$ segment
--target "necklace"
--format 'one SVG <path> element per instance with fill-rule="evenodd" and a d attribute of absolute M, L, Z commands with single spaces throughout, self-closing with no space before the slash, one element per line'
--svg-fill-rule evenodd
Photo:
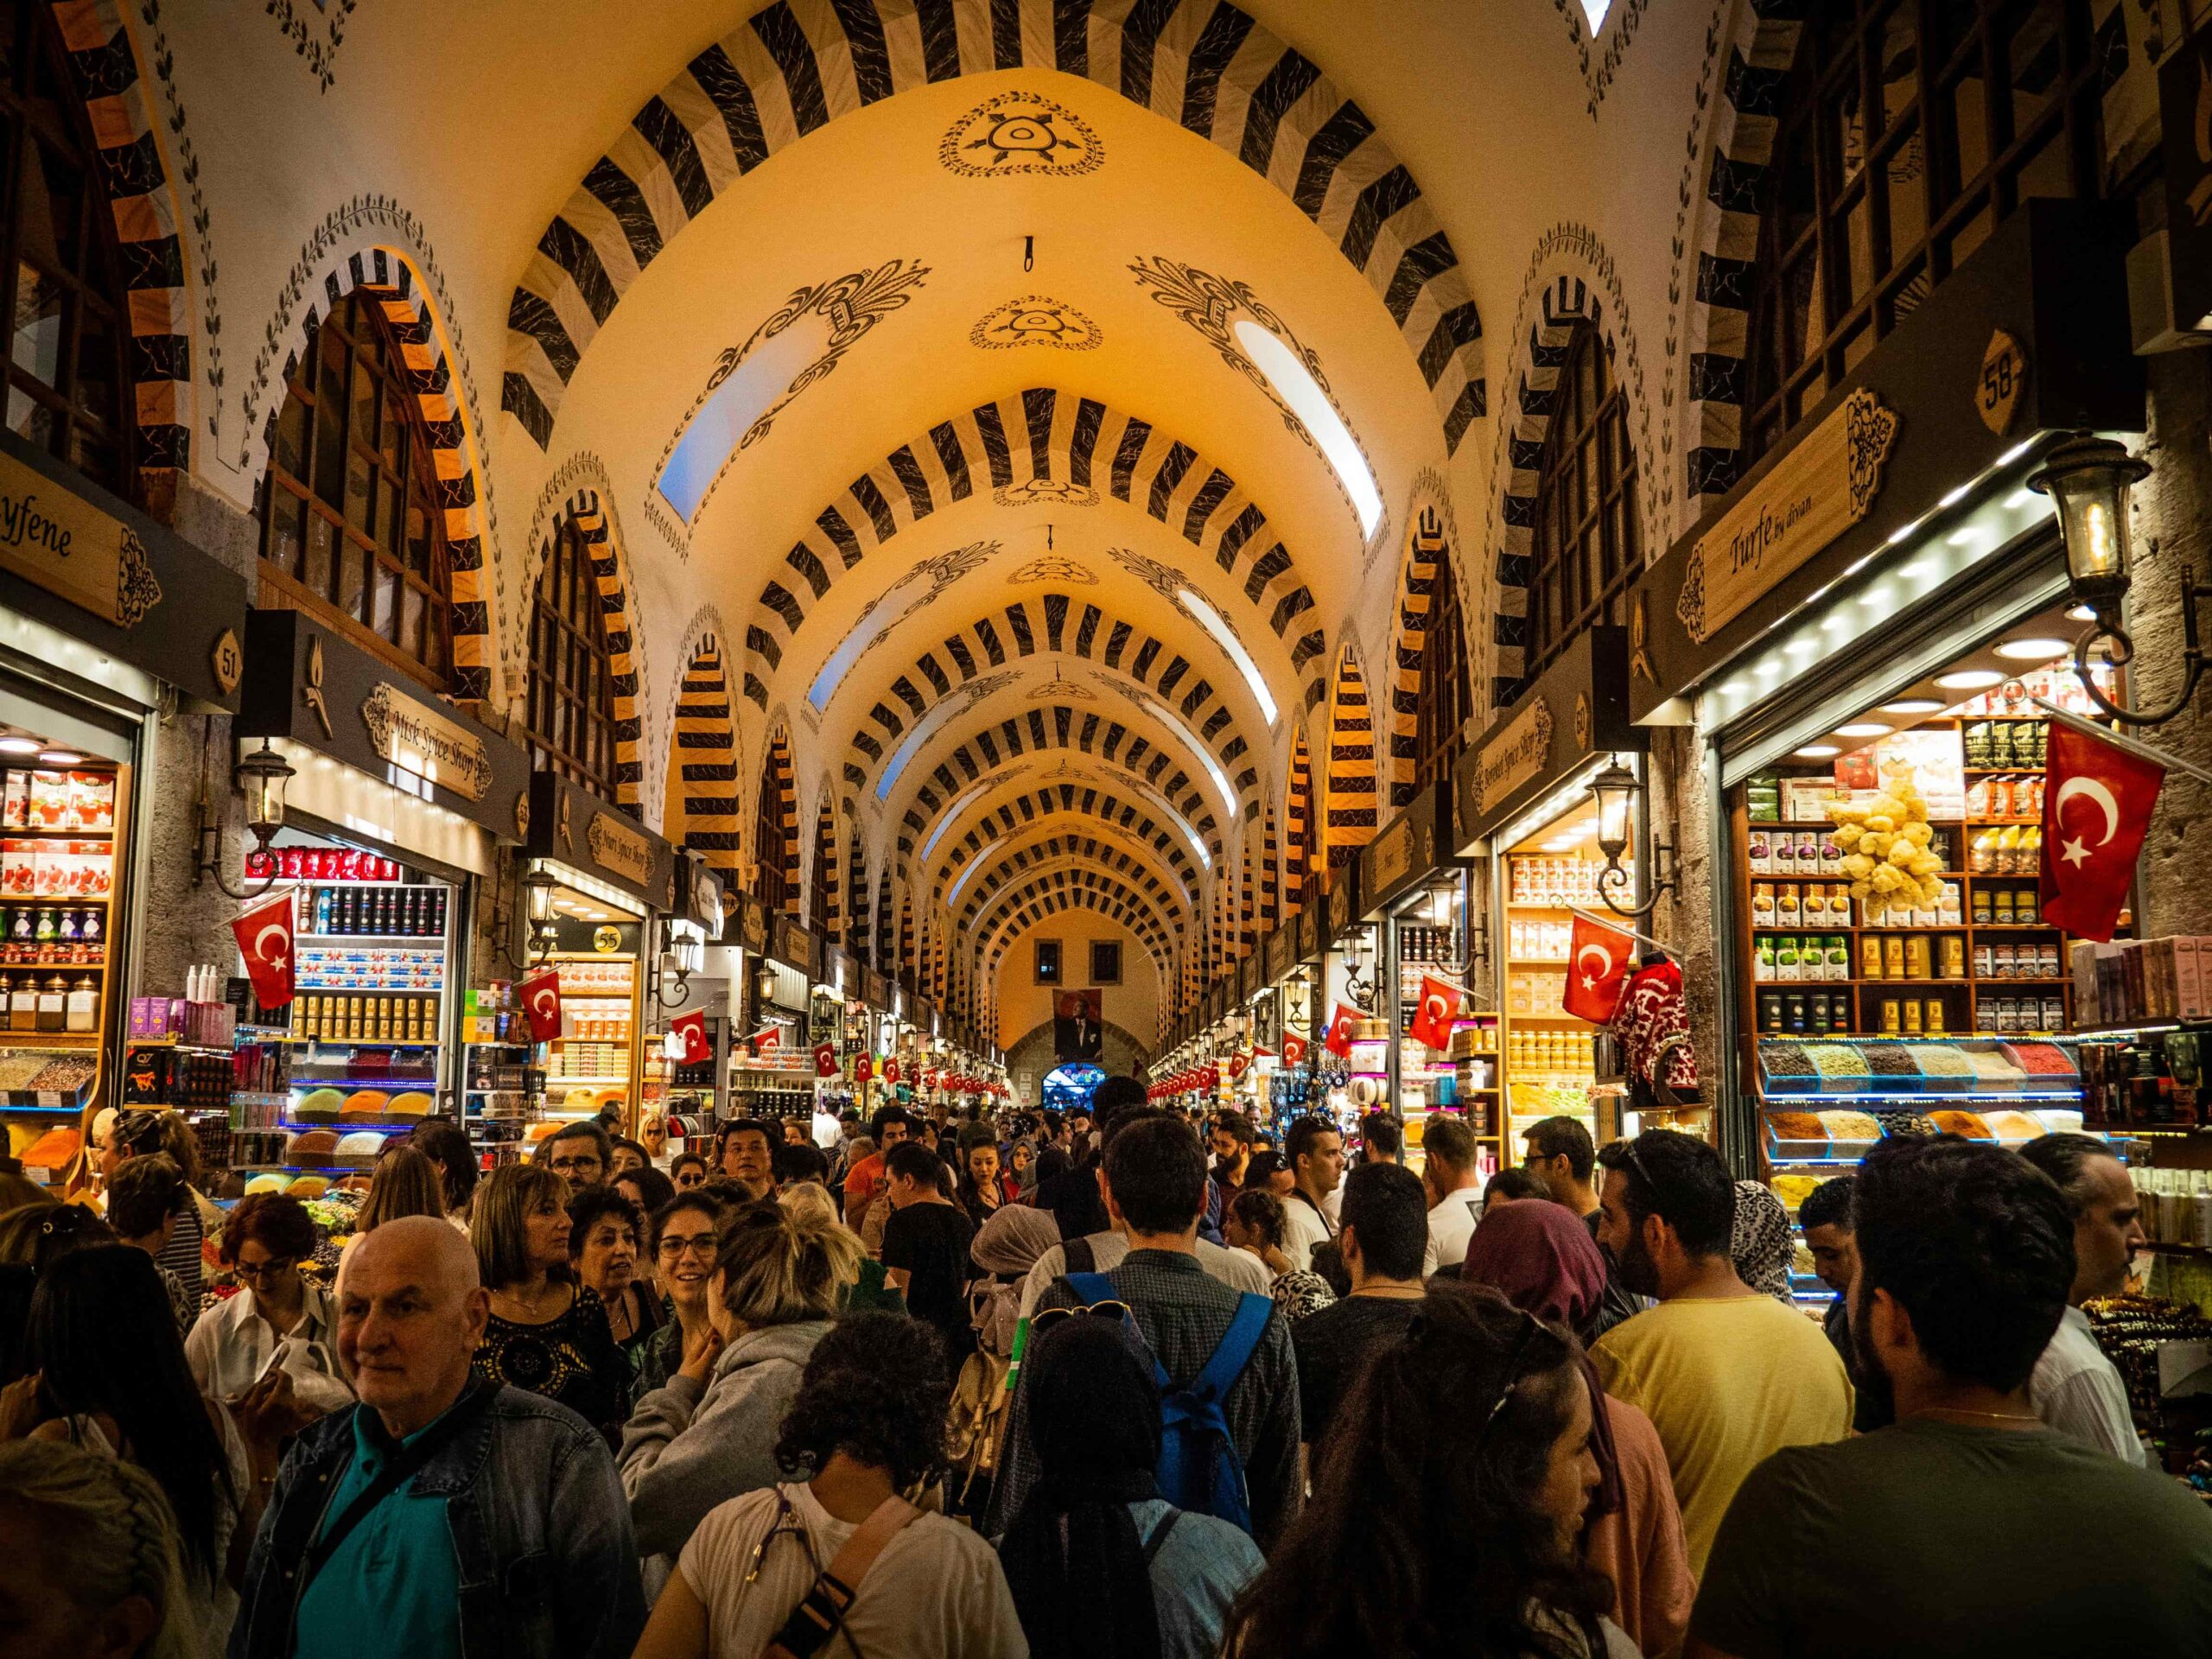
<path fill-rule="evenodd" d="M 1910 1414 L 1910 1416 L 1950 1415 L 1975 1417 L 2000 1421 L 2040 1422 L 2041 1419 L 2033 1413 L 1999 1412 L 1957 1408 L 1934 1407 L 1922 1408 Z"/>

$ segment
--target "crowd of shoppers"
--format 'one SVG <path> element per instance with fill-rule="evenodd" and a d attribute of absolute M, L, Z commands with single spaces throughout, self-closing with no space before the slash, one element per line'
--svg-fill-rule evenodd
<path fill-rule="evenodd" d="M 2022 1155 L 1943 1137 L 1897 1137 L 1802 1205 L 1803 1236 L 1836 1302 L 1818 1324 L 1788 1298 L 1787 1214 L 1697 1137 L 1657 1130 L 1599 1149 L 1572 1118 L 1532 1127 L 1524 1164 L 1487 1181 L 1462 1125 L 1432 1120 L 1415 1174 L 1389 1122 L 1292 1123 L 1277 1154 L 1235 1112 L 1200 1127 L 1110 1079 L 1089 1115 L 963 1123 L 889 1108 L 825 1151 L 752 1119 L 662 1171 L 594 1122 L 572 1125 L 480 1182 L 433 1133 L 386 1154 L 335 1275 L 308 1208 L 273 1193 L 201 1219 L 182 1166 L 145 1124 L 118 1125 L 106 1217 L 0 1185 L 0 1651 L 185 1659 L 495 1652 L 531 1659 L 754 1659 L 761 1654 L 1071 1659 L 1668 1656 L 2212 1653 L 2212 1521 L 2179 1484 L 2154 1472 L 2082 1306 L 2120 1289 L 2141 1235 L 2125 1168 L 2097 1138 L 2054 1135 Z M 237 1287 L 205 1306 L 158 1260 L 188 1212 Z"/>

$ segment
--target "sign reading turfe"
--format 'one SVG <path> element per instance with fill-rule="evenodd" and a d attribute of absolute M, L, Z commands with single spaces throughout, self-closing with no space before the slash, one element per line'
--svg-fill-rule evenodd
<path fill-rule="evenodd" d="M 1866 515 L 1882 486 L 1884 467 L 1896 441 L 1898 418 L 1870 389 L 1861 387 L 1783 457 L 1696 543 L 1685 575 L 1675 609 L 1693 643 L 1702 644 Z"/>
<path fill-rule="evenodd" d="M 132 628 L 162 601 L 163 594 L 140 538 L 130 526 L 58 486 L 28 466 L 0 452 L 0 566 L 120 627 Z"/>

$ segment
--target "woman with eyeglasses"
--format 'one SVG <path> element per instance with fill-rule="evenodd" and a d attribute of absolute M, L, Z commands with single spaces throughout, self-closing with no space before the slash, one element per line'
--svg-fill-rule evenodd
<path fill-rule="evenodd" d="M 343 1378 L 336 1353 L 336 1309 L 329 1293 L 302 1277 L 300 1266 L 314 1253 L 320 1234 L 302 1202 L 280 1193 L 257 1193 L 242 1199 L 232 1212 L 220 1240 L 219 1256 L 237 1281 L 238 1291 L 200 1313 L 185 1341 L 185 1356 L 199 1389 L 209 1397 L 227 1402 L 239 1400 L 274 1366 L 289 1372 L 302 1403 L 318 1414 L 349 1405 L 353 1392 Z"/>
<path fill-rule="evenodd" d="M 634 1367 L 645 1341 L 666 1322 L 667 1313 L 641 1262 L 642 1215 L 635 1204 L 612 1186 L 587 1188 L 570 1200 L 569 1265 L 575 1280 L 597 1295 L 605 1309 L 613 1338 Z"/>
<path fill-rule="evenodd" d="M 638 1351 L 637 1399 L 664 1387 L 681 1366 L 686 1347 L 709 1327 L 708 1299 L 724 1208 L 715 1198 L 696 1192 L 678 1193 L 653 1214 L 653 1273 L 671 1317 L 647 1337 Z"/>
<path fill-rule="evenodd" d="M 510 1385 L 547 1396 L 575 1411 L 615 1442 L 627 1414 L 635 1373 L 612 1337 L 605 1307 L 591 1287 L 576 1282 L 570 1266 L 569 1182 L 546 1166 L 517 1164 L 496 1169 L 477 1196 L 469 1231 L 483 1286 L 490 1292 L 491 1313 L 474 1359 L 474 1373 L 483 1382 Z"/>
<path fill-rule="evenodd" d="M 1605 1617 L 1612 1586 L 1578 1559 L 1578 1541 L 1599 1471 L 1591 1450 L 1592 1407 L 1573 1335 L 1522 1312 L 1490 1290 L 1443 1285 L 1431 1291 L 1405 1333 L 1377 1347 L 1322 1452 L 1311 1497 L 1230 1617 L 1227 1650 L 1274 1659 L 1334 1659 L 1349 1653 L 1389 1659 L 1635 1659 L 1636 1646 Z"/>

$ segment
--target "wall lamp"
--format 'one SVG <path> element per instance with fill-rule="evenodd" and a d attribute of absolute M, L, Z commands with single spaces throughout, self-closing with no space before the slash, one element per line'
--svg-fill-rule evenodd
<path fill-rule="evenodd" d="M 2098 709 L 2114 721 L 2138 726 L 2163 725 L 2186 709 L 2208 665 L 2199 639 L 2197 603 L 2212 596 L 2212 586 L 2198 583 L 2192 566 L 2181 568 L 2179 598 L 2184 633 L 2181 683 L 2171 702 L 2156 711 L 2131 711 L 2113 702 L 2097 685 L 2090 667 L 2091 648 L 2106 640 L 2104 653 L 2114 665 L 2126 667 L 2134 656 L 2132 639 L 2120 621 L 2120 607 L 2132 583 L 2131 489 L 2153 469 L 2116 441 L 2081 432 L 2057 445 L 2026 484 L 2053 499 L 2059 522 L 2072 597 L 2092 613 L 2093 620 L 2075 643 L 2073 663 L 2078 679 Z"/>
<path fill-rule="evenodd" d="M 522 880 L 530 931 L 529 944 L 532 966 L 543 962 L 551 951 L 555 935 L 553 912 L 554 893 L 558 884 L 551 874 L 541 867 L 534 867 Z"/>
<path fill-rule="evenodd" d="M 1637 776 L 1614 760 L 1592 780 L 1591 788 L 1599 807 L 1598 841 L 1606 861 L 1598 880 L 1599 894 L 1607 907 L 1618 915 L 1633 918 L 1650 915 L 1662 896 L 1675 889 L 1674 879 L 1660 877 L 1669 848 L 1656 837 L 1650 839 L 1649 859 L 1652 885 L 1649 897 L 1640 906 L 1625 904 L 1613 895 L 1618 889 L 1632 896 L 1635 879 L 1621 863 L 1633 840 L 1637 806 L 1644 787 Z"/>
<path fill-rule="evenodd" d="M 245 797 L 246 826 L 254 839 L 255 849 L 244 861 L 246 871 L 263 870 L 260 885 L 233 888 L 224 877 L 221 867 L 220 823 L 204 785 L 198 804 L 196 830 L 198 857 L 193 880 L 197 886 L 203 877 L 212 876 L 220 890 L 233 899 L 245 899 L 268 892 L 277 874 L 268 849 L 284 823 L 286 785 L 296 771 L 264 739 L 261 748 L 240 758 L 234 770 L 234 783 Z"/>
<path fill-rule="evenodd" d="M 690 999 L 690 976 L 703 969 L 706 942 L 703 928 L 686 918 L 672 917 L 664 922 L 664 948 L 656 967 L 652 990 L 655 1001 L 664 1008 L 681 1007 Z"/>

